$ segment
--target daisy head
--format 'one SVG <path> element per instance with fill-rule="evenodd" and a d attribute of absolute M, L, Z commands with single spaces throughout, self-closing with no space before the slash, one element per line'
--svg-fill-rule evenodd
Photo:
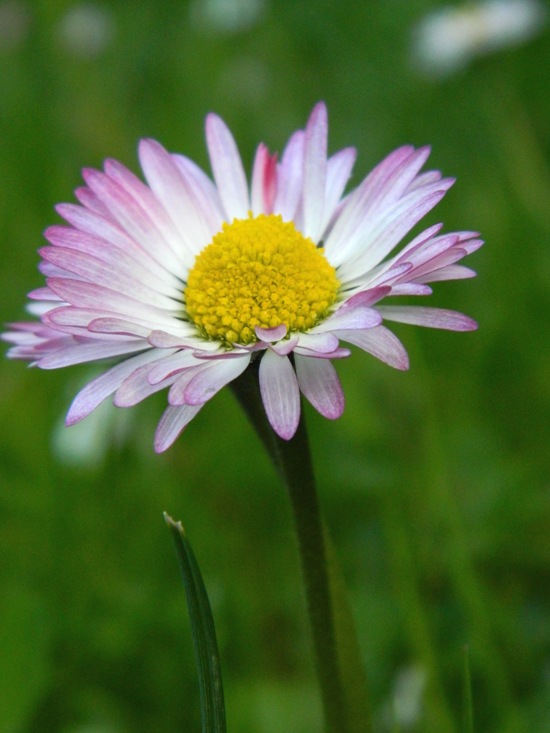
<path fill-rule="evenodd" d="M 314 108 L 306 127 L 292 134 L 280 158 L 259 144 L 249 184 L 232 134 L 222 120 L 212 113 L 206 119 L 206 138 L 214 180 L 187 157 L 169 153 L 153 139 L 140 142 L 139 155 L 145 183 L 118 162 L 107 159 L 103 171 L 83 170 L 86 185 L 75 191 L 80 204 L 62 204 L 56 208 L 69 225 L 55 225 L 44 233 L 49 244 L 40 250 L 45 286 L 29 293 L 34 322 L 13 324 L 3 338 L 12 344 L 9 354 L 47 370 L 102 359 L 112 363 L 75 397 L 66 419 L 69 426 L 85 418 L 104 400 L 112 396 L 115 406 L 129 407 L 160 390 L 167 389 L 168 406 L 159 423 L 155 439 L 156 451 L 164 451 L 210 398 L 256 362 L 261 393 L 269 423 L 282 439 L 292 439 L 300 418 L 300 392 L 325 418 L 339 418 L 344 408 L 344 396 L 332 361 L 350 356 L 348 343 L 400 370 L 409 367 L 405 347 L 382 322 L 391 321 L 461 331 L 476 329 L 475 321 L 454 311 L 397 304 L 381 305 L 388 297 L 431 294 L 430 282 L 471 277 L 476 273 L 457 262 L 483 244 L 474 232 L 442 233 L 440 225 L 429 227 L 396 252 L 398 246 L 420 219 L 436 205 L 453 182 L 436 171 L 420 172 L 430 152 L 427 148 L 400 147 L 383 160 L 356 188 L 344 194 L 355 159 L 355 149 L 347 148 L 327 157 L 327 111 L 322 102 Z"/>

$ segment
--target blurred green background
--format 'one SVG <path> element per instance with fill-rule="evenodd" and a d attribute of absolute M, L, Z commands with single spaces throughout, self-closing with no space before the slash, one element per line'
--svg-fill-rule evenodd
<path fill-rule="evenodd" d="M 420 20 L 443 4 L 426 0 L 258 0 L 74 3 L 58 0 L 0 2 L 0 141 L 1 321 L 22 320 L 26 292 L 42 283 L 36 268 L 44 227 L 59 221 L 52 205 L 71 200 L 82 169 L 114 156 L 136 171 L 137 139 L 148 135 L 208 166 L 202 128 L 206 112 L 216 110 L 233 129 L 248 169 L 259 140 L 279 151 L 294 128 L 303 126 L 315 101 L 325 99 L 330 111 L 330 151 L 356 144 L 355 184 L 386 154 L 402 143 L 433 145 L 430 164 L 459 181 L 423 225 L 445 220 L 446 230 L 477 229 L 488 243 L 466 263 L 478 271 L 478 280 L 439 284 L 431 303 L 469 313 L 481 323 L 476 334 L 455 334 L 395 326 L 411 356 L 411 371 L 399 374 L 362 352 L 337 365 L 348 398 L 344 416 L 333 424 L 306 408 L 321 498 L 347 580 L 369 677 L 377 731 L 464 732 L 464 656 L 469 649 L 476 732 L 491 733 L 550 732 L 550 545 L 549 426 L 550 388 L 550 46 L 544 29 L 527 43 L 480 55 L 456 70 L 421 61 L 414 39 Z M 200 730 L 198 694 L 187 614 L 171 540 L 161 511 L 183 520 L 202 567 L 214 609 L 224 669 L 229 730 L 238 733 L 318 733 L 321 725 L 295 542 L 286 497 L 253 432 L 227 389 L 212 401 L 167 454 L 155 456 L 151 441 L 166 395 L 123 412 L 109 406 L 68 431 L 61 424 L 74 393 L 97 371 L 85 366 L 47 373 L 2 359 L 0 363 L 0 732 L 5 733 L 115 733 Z"/>

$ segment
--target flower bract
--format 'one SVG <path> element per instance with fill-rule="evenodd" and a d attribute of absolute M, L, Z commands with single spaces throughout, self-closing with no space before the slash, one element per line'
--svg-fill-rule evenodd
<path fill-rule="evenodd" d="M 350 356 L 350 344 L 401 370 L 409 367 L 405 348 L 384 322 L 397 322 L 460 331 L 476 329 L 475 321 L 455 311 L 399 304 L 399 296 L 428 296 L 431 282 L 472 277 L 475 273 L 457 262 L 483 244 L 475 232 L 463 231 L 444 234 L 441 225 L 430 226 L 398 249 L 413 227 L 437 204 L 454 181 L 435 171 L 421 172 L 430 149 L 404 146 L 391 153 L 351 191 L 345 193 L 356 155 L 352 147 L 327 156 L 327 113 L 324 103 L 316 104 L 304 130 L 292 134 L 280 158 L 261 143 L 257 149 L 249 185 L 234 138 L 223 121 L 213 113 L 206 118 L 206 135 L 213 180 L 186 156 L 168 153 L 156 140 L 142 140 L 138 150 L 145 183 L 115 160 L 107 160 L 103 171 L 84 169 L 85 185 L 75 191 L 80 204 L 61 204 L 57 210 L 68 224 L 51 226 L 44 234 L 49 244 L 40 250 L 45 285 L 29 294 L 34 321 L 14 324 L 2 338 L 12 344 L 9 355 L 48 370 L 81 363 L 109 360 L 106 370 L 83 388 L 72 403 L 66 420 L 69 425 L 82 420 L 109 396 L 118 407 L 131 407 L 156 391 L 167 390 L 168 406 L 157 427 L 155 449 L 165 451 L 209 399 L 257 361 L 262 399 L 271 426 L 282 439 L 291 439 L 300 418 L 300 392 L 327 419 L 341 416 L 345 398 L 332 361 Z"/>

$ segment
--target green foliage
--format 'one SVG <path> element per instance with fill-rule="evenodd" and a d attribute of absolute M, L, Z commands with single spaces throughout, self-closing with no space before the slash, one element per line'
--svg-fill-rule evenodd
<path fill-rule="evenodd" d="M 550 575 L 549 407 L 550 309 L 550 98 L 547 84 L 550 50 L 546 34 L 519 48 L 495 53 L 444 79 L 424 79 L 410 64 L 411 27 L 437 2 L 272 1 L 240 28 L 218 28 L 205 10 L 216 3 L 140 0 L 99 5 L 109 15 L 110 36 L 96 53 L 67 42 L 60 25 L 73 4 L 38 0 L 23 7 L 19 41 L 0 29 L 0 181 L 2 321 L 21 320 L 26 292 L 42 283 L 36 269 L 42 229 L 59 221 L 52 208 L 58 201 L 72 201 L 80 170 L 113 156 L 137 171 L 135 148 L 140 136 L 151 136 L 207 166 L 202 124 L 209 109 L 220 113 L 235 132 L 248 168 L 260 139 L 279 151 L 290 133 L 304 123 L 315 100 L 328 101 L 331 150 L 357 145 L 356 182 L 392 148 L 404 143 L 433 145 L 431 165 L 459 179 L 428 223 L 444 220 L 447 230 L 481 230 L 488 245 L 466 262 L 478 271 L 478 280 L 438 285 L 432 303 L 466 312 L 481 322 L 478 333 L 464 335 L 395 328 L 411 355 L 411 371 L 399 374 L 361 353 L 337 365 L 346 391 L 346 413 L 334 424 L 307 410 L 323 507 L 350 589 L 379 731 L 460 733 L 464 722 L 464 646 L 468 644 L 474 729 L 486 733 L 549 733 Z M 224 673 L 229 729 L 240 733 L 318 733 L 320 717 L 296 551 L 286 496 L 250 427 L 228 391 L 214 398 L 167 455 L 154 456 L 151 439 L 166 396 L 162 395 L 126 412 L 108 408 L 94 430 L 109 433 L 103 442 L 74 426 L 60 439 L 60 422 L 78 388 L 90 378 L 88 366 L 44 373 L 5 360 L 0 363 L 0 558 L 0 701 L 2 733 L 132 733 L 200 729 L 198 691 L 191 639 L 162 512 L 185 517 L 212 603 Z"/>

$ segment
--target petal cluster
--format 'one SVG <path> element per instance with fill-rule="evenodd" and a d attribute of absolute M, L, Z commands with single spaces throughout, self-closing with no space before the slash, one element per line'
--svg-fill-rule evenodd
<path fill-rule="evenodd" d="M 345 398 L 332 360 L 350 356 L 346 344 L 358 347 L 399 370 L 409 367 L 405 347 L 382 321 L 392 321 L 460 331 L 475 329 L 473 320 L 453 311 L 406 305 L 381 305 L 389 296 L 430 295 L 432 282 L 472 277 L 475 273 L 457 262 L 483 244 L 475 232 L 441 233 L 441 225 L 429 227 L 396 252 L 397 247 L 420 220 L 438 203 L 453 182 L 436 171 L 421 172 L 430 150 L 403 146 L 386 157 L 352 192 L 344 193 L 355 161 L 355 149 L 347 148 L 327 156 L 327 111 L 322 102 L 315 107 L 304 130 L 295 131 L 279 159 L 261 143 L 257 150 L 249 184 L 234 139 L 224 122 L 214 114 L 206 118 L 206 135 L 213 180 L 186 156 L 168 153 L 156 140 L 142 140 L 138 151 L 145 182 L 114 160 L 106 161 L 103 171 L 83 170 L 85 185 L 75 191 L 79 204 L 62 204 L 56 209 L 67 224 L 50 227 L 45 234 L 48 244 L 40 250 L 45 285 L 29 294 L 34 322 L 15 324 L 1 337 L 12 344 L 9 355 L 47 369 L 106 359 L 114 360 L 107 370 L 84 388 L 73 400 L 66 423 L 77 423 L 110 396 L 118 407 L 130 407 L 159 390 L 167 390 L 168 406 L 159 423 L 155 439 L 156 450 L 164 451 L 212 396 L 243 373 L 253 360 L 259 360 L 260 389 L 267 416 L 275 432 L 285 440 L 293 436 L 300 418 L 300 392 L 327 419 L 341 416 Z M 320 322 L 304 331 L 291 330 L 285 322 L 268 329 L 257 326 L 251 343 L 229 345 L 202 335 L 186 311 L 184 294 L 188 276 L 200 254 L 227 223 L 240 219 L 276 214 L 321 247 L 340 284 L 336 301 Z"/>

